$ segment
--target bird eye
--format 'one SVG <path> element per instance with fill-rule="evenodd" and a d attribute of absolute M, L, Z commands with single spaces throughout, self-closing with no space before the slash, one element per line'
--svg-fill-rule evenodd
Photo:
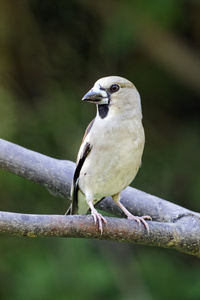
<path fill-rule="evenodd" d="M 111 85 L 110 89 L 111 93 L 117 92 L 119 90 L 120 86 L 118 84 L 115 84 Z"/>

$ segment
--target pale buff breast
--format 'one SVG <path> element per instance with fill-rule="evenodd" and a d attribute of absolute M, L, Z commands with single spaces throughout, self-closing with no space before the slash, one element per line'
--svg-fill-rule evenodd
<path fill-rule="evenodd" d="M 119 192 L 129 185 L 135 177 L 140 166 L 144 145 L 144 131 L 140 120 L 134 120 L 132 128 L 127 127 L 125 122 L 115 129 L 109 127 L 97 136 L 94 137 L 95 141 L 92 150 L 84 164 L 81 171 L 79 181 L 79 187 L 83 193 L 92 193 L 93 197 L 98 200 L 106 196 L 115 194 Z M 114 135 L 115 140 L 112 139 Z"/>

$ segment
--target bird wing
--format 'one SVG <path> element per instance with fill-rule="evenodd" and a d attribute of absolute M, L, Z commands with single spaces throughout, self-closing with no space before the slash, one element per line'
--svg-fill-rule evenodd
<path fill-rule="evenodd" d="M 78 198 L 79 184 L 78 186 L 80 172 L 84 163 L 92 148 L 92 145 L 88 142 L 85 143 L 85 146 L 84 144 L 86 136 L 87 136 L 91 129 L 94 122 L 94 121 L 95 120 L 91 121 L 86 130 L 83 138 L 81 146 L 79 152 L 76 164 L 76 167 L 73 178 L 71 192 L 71 204 L 66 214 L 68 215 L 71 214 L 77 214 L 78 208 Z M 83 150 L 81 149 L 83 146 Z"/>
<path fill-rule="evenodd" d="M 89 124 L 86 129 L 83 137 L 81 145 L 79 151 L 77 158 L 76 164 L 78 165 L 79 161 L 81 156 L 84 151 L 81 151 L 81 147 L 82 147 L 85 141 L 85 139 L 89 133 L 92 127 L 95 120 L 94 118 Z"/>

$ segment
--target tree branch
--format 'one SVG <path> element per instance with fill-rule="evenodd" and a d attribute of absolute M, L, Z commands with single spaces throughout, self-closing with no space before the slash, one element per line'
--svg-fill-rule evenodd
<path fill-rule="evenodd" d="M 102 236 L 97 226 L 94 226 L 94 222 L 91 215 L 74 216 L 52 215 L 38 215 L 24 214 L 5 212 L 0 212 L 0 231 L 3 233 L 14 234 L 19 236 L 34 237 L 67 237 L 90 238 L 94 238 L 110 240 L 124 242 L 128 242 L 152 246 L 157 246 L 167 248 L 172 248 L 195 256 L 200 257 L 199 247 L 200 243 L 200 232 L 199 219 L 192 216 L 183 216 L 175 223 L 153 222 L 155 221 L 149 222 L 150 231 L 148 232 L 142 225 L 140 226 L 133 220 L 106 217 L 107 222 L 104 226 Z"/>
<path fill-rule="evenodd" d="M 108 223 L 104 227 L 102 236 L 95 225 L 94 227 L 93 219 L 90 215 L 86 216 L 39 215 L 21 214 L 6 212 L 0 212 L 0 233 L 16 234 L 22 236 L 34 237 L 41 236 L 52 236 L 75 237 L 95 238 L 143 244 L 168 248 L 173 248 L 186 253 L 200 257 L 200 214 L 196 213 L 157 197 L 130 187 L 127 187 L 122 193 L 122 202 L 134 215 L 151 215 L 154 221 L 149 222 L 150 231 L 148 234 L 141 224 L 141 227 L 134 221 L 116 218 L 106 218 Z M 4 140 L 0 139 L 0 168 L 45 186 L 50 192 L 57 196 L 69 198 L 71 183 L 75 165 L 73 162 L 60 160 L 49 157 L 24 148 Z M 124 216 L 118 206 L 112 201 L 111 197 L 107 197 L 98 204 L 97 208 L 113 214 L 120 217 Z"/>

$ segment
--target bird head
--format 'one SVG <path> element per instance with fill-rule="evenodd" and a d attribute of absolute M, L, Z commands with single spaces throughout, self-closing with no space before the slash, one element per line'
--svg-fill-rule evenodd
<path fill-rule="evenodd" d="M 98 108 L 100 113 L 103 107 L 103 111 L 111 111 L 115 114 L 119 112 L 121 114 L 128 111 L 137 111 L 141 116 L 141 110 L 140 97 L 138 92 L 133 83 L 126 79 L 118 76 L 107 76 L 109 77 L 104 77 L 100 79 L 96 82 L 91 90 L 87 93 L 85 95 L 81 100 L 97 104 Z M 104 112 L 103 116 L 106 114 Z"/>

